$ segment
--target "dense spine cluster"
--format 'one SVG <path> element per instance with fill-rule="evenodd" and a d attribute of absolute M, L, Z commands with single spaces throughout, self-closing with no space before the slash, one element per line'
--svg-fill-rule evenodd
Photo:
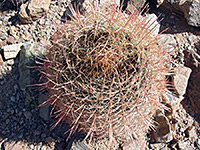
<path fill-rule="evenodd" d="M 71 127 L 69 134 L 74 133 L 77 129 L 85 134 L 87 139 L 92 141 L 103 140 L 107 139 L 111 143 L 118 143 L 123 144 L 146 134 L 149 128 L 153 126 L 152 121 L 152 116 L 157 109 L 163 109 L 161 102 L 162 94 L 166 86 L 166 81 L 165 76 L 168 71 L 166 67 L 168 52 L 157 45 L 157 37 L 153 36 L 152 32 L 156 27 L 152 27 L 153 24 L 146 20 L 142 17 L 140 11 L 136 11 L 129 15 L 126 14 L 114 6 L 106 7 L 95 7 L 91 6 L 91 8 L 86 15 L 83 16 L 72 9 L 71 21 L 67 21 L 65 25 L 59 28 L 52 39 L 52 44 L 43 66 L 43 73 L 47 81 L 46 86 L 49 92 L 49 98 L 46 102 L 56 109 L 56 116 L 59 118 L 57 124 L 62 120 L 66 120 Z"/>

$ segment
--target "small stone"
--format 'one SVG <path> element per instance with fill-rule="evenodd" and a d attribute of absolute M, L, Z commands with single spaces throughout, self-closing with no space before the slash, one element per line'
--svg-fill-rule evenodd
<path fill-rule="evenodd" d="M 37 127 L 37 123 L 33 123 L 31 128 L 34 129 Z"/>
<path fill-rule="evenodd" d="M 12 66 L 7 66 L 7 70 L 10 71 L 12 70 Z"/>
<path fill-rule="evenodd" d="M 170 17 L 170 19 L 174 19 L 175 18 L 172 14 Z"/>
<path fill-rule="evenodd" d="M 8 61 L 7 59 L 7 64 L 11 66 L 14 65 L 14 59 L 9 59 Z"/>
<path fill-rule="evenodd" d="M 46 134 L 42 133 L 41 136 L 42 139 L 46 138 Z"/>
<path fill-rule="evenodd" d="M 8 36 L 8 38 L 6 40 L 7 44 L 14 44 L 15 40 L 16 39 L 12 36 Z"/>
<path fill-rule="evenodd" d="M 32 150 L 34 149 L 34 145 L 32 144 L 31 143 L 30 148 Z"/>
<path fill-rule="evenodd" d="M 9 99 L 13 102 L 15 101 L 15 97 L 13 96 Z"/>
<path fill-rule="evenodd" d="M 18 114 L 19 118 L 20 117 L 22 116 L 22 112 L 20 111 Z"/>
<path fill-rule="evenodd" d="M 0 42 L 0 47 L 6 46 L 7 45 L 6 40 L 4 40 Z M 0 34 L 0 36 L 1 36 L 1 35 Z"/>
<path fill-rule="evenodd" d="M 16 34 L 16 30 L 15 26 L 11 26 L 9 32 L 9 34 L 14 36 Z"/>
<path fill-rule="evenodd" d="M 166 143 L 170 142 L 173 138 L 170 124 L 168 119 L 161 111 L 157 111 L 155 117 L 154 117 L 157 124 L 156 131 L 152 131 L 152 141 L 157 142 L 161 142 Z"/>
<path fill-rule="evenodd" d="M 27 119 L 31 119 L 32 115 L 31 112 L 27 111 L 26 112 L 25 110 L 24 115 L 26 118 Z"/>
<path fill-rule="evenodd" d="M 34 136 L 36 136 L 40 135 L 40 131 L 36 130 L 34 132 Z"/>

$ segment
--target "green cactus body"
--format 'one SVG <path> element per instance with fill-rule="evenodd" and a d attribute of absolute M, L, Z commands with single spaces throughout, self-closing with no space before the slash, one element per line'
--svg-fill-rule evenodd
<path fill-rule="evenodd" d="M 111 143 L 118 143 L 123 144 L 145 135 L 150 127 L 153 126 L 152 121 L 152 116 L 157 109 L 163 109 L 161 102 L 161 95 L 165 89 L 166 85 L 165 75 L 169 71 L 166 67 L 167 61 L 167 52 L 157 45 L 157 38 L 152 35 L 152 31 L 148 27 L 148 23 L 140 15 L 140 13 L 134 13 L 129 16 L 114 7 L 104 8 L 95 7 L 91 6 L 91 10 L 84 16 L 73 11 L 72 20 L 68 22 L 57 31 L 52 39 L 52 44 L 44 64 L 45 75 L 47 80 L 47 86 L 50 96 L 48 102 L 54 109 L 58 110 L 56 114 L 59 119 L 57 123 L 61 120 L 66 120 L 71 127 L 70 134 L 77 130 L 81 131 L 86 134 L 86 138 L 92 141 L 103 140 L 107 139 Z"/>

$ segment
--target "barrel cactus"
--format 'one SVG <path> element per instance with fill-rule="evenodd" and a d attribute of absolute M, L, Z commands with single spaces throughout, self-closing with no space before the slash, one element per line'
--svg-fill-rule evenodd
<path fill-rule="evenodd" d="M 56 124 L 65 119 L 70 126 L 69 136 L 77 130 L 85 134 L 85 140 L 95 143 L 99 141 L 108 141 L 107 144 L 111 147 L 117 143 L 122 145 L 144 136 L 153 125 L 153 121 L 152 116 L 157 109 L 163 109 L 164 106 L 161 104 L 162 94 L 166 87 L 166 81 L 165 77 L 168 70 L 166 66 L 168 62 L 167 58 L 168 52 L 157 44 L 157 38 L 152 34 L 156 26 L 152 27 L 153 23 L 149 23 L 149 21 L 143 18 L 140 11 L 136 11 L 128 15 L 123 12 L 114 6 L 106 7 L 91 7 L 84 16 L 75 11 L 71 8 L 72 15 L 70 21 L 67 21 L 65 25 L 58 27 L 57 31 L 52 38 L 52 43 L 43 65 L 43 74 L 46 79 L 46 86 L 49 93 L 49 99 L 44 103 L 51 105 L 56 110 L 56 116 L 58 120 Z"/>

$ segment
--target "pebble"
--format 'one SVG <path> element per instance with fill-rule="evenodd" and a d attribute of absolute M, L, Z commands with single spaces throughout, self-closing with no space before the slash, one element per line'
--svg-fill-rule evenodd
<path fill-rule="evenodd" d="M 40 135 L 40 132 L 37 130 L 34 131 L 34 136 L 36 136 Z"/>
<path fill-rule="evenodd" d="M 9 32 L 9 34 L 14 36 L 16 34 L 16 30 L 15 26 L 11 26 Z"/>
<path fill-rule="evenodd" d="M 14 44 L 15 40 L 16 39 L 12 36 L 8 36 L 7 41 L 6 39 L 7 43 L 8 44 Z"/>
<path fill-rule="evenodd" d="M 9 99 L 13 102 L 15 101 L 15 97 L 13 96 Z"/>
<path fill-rule="evenodd" d="M 25 110 L 24 115 L 26 118 L 27 119 L 31 119 L 32 115 L 31 112 L 27 111 L 26 112 Z"/>
<path fill-rule="evenodd" d="M 46 138 L 46 134 L 42 133 L 41 136 L 42 139 Z"/>

